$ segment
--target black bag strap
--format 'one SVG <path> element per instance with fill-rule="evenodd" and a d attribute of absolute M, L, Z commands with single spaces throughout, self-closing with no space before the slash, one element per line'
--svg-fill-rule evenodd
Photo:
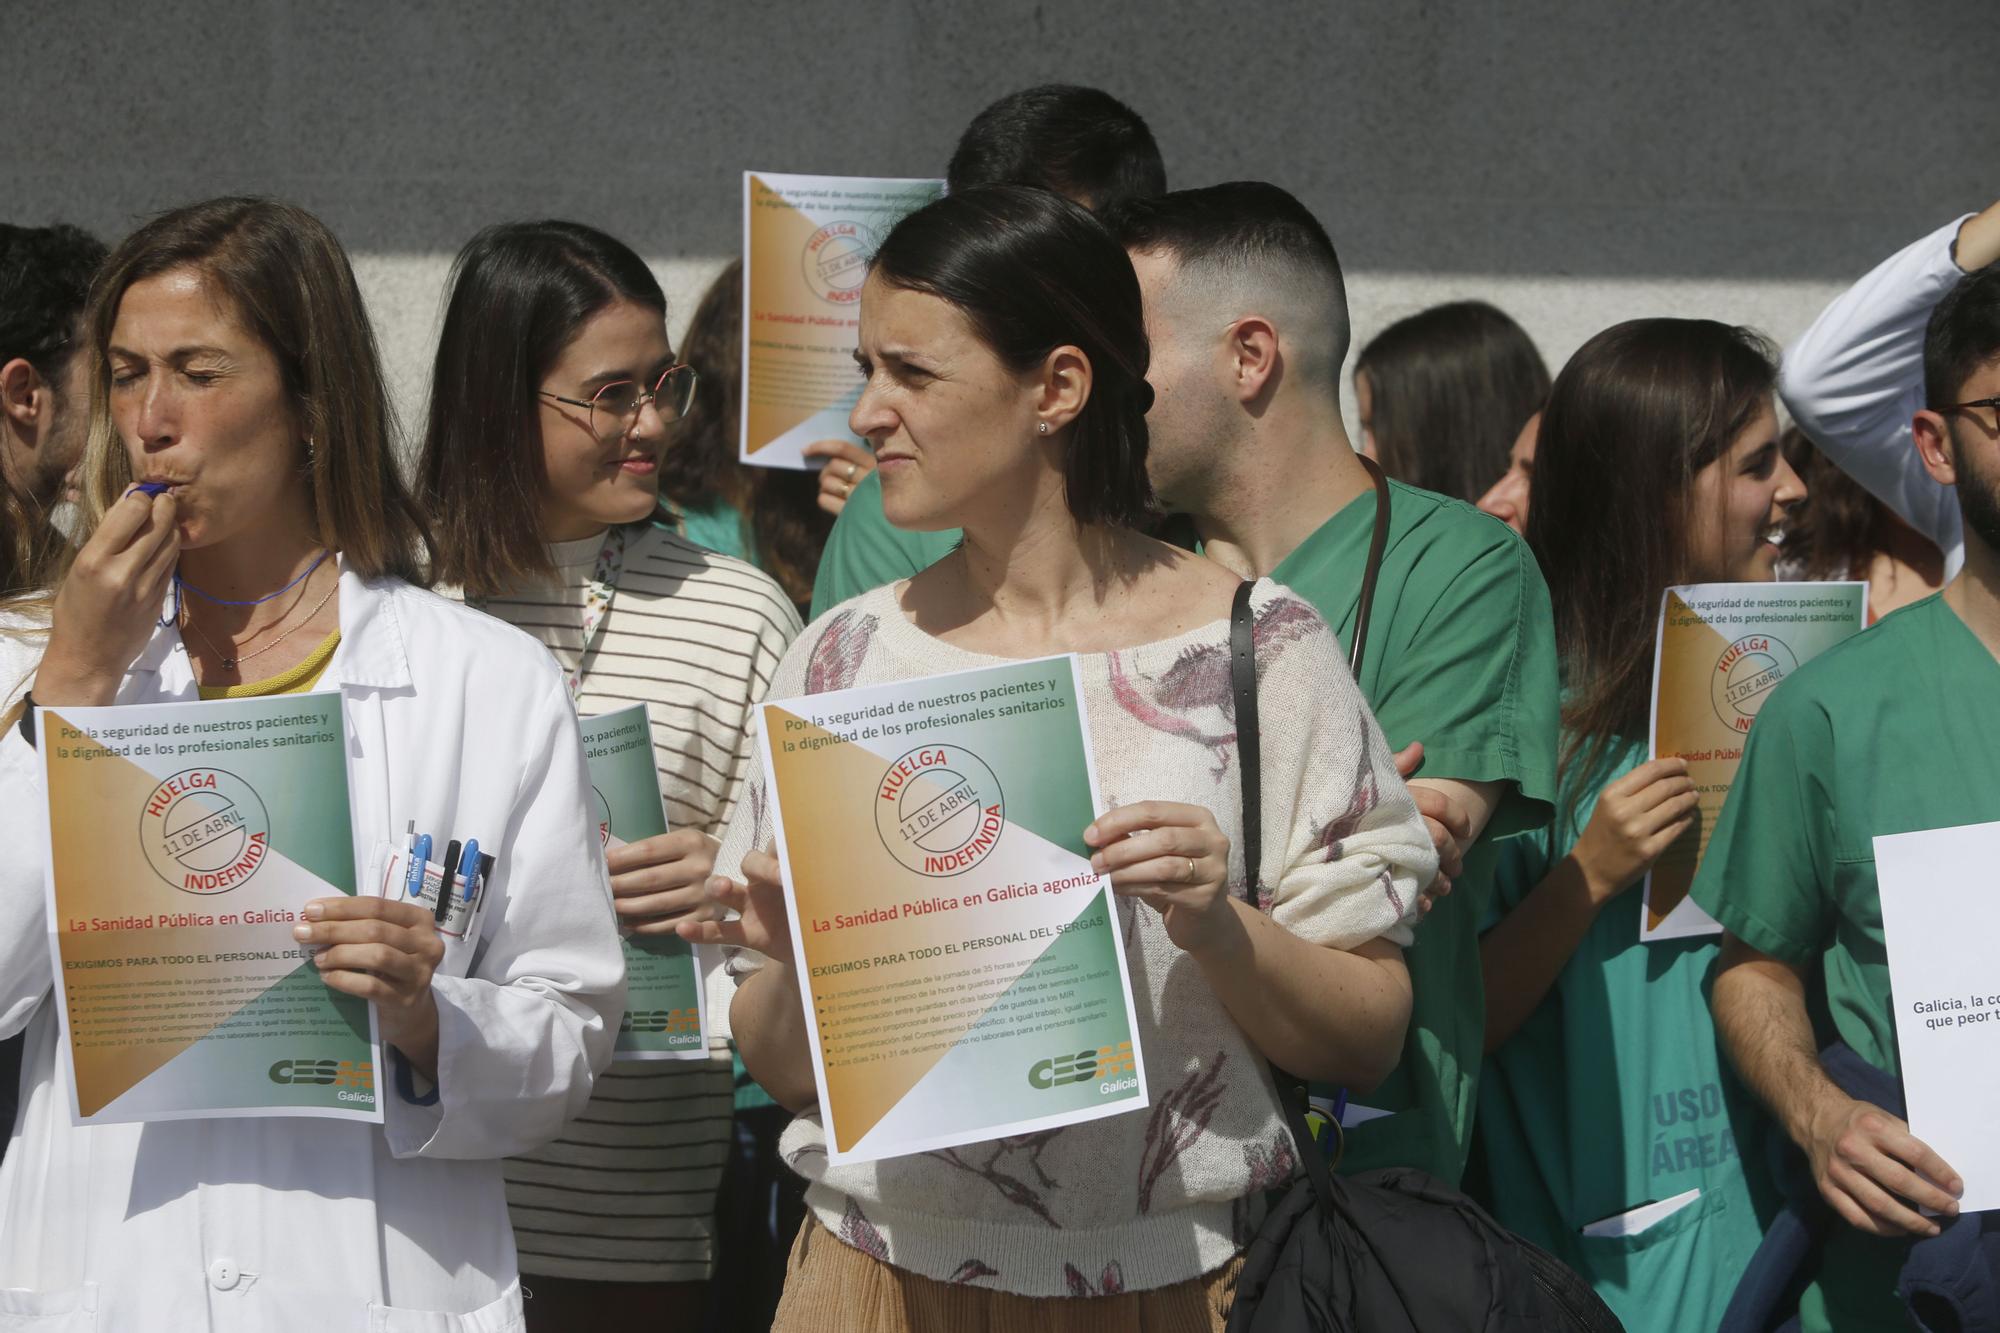
<path fill-rule="evenodd" d="M 1255 904 L 1261 860 L 1261 774 L 1254 627 L 1251 599 L 1255 584 L 1247 580 L 1240 584 L 1233 603 L 1231 629 L 1231 674 L 1242 790 L 1242 837 L 1247 890 Z M 1328 1165 L 1304 1119 L 1309 1102 L 1309 1085 L 1273 1064 L 1269 1065 L 1283 1114 L 1298 1157 L 1311 1183 L 1320 1208 L 1329 1216 L 1333 1211 L 1332 1186 Z"/>
<path fill-rule="evenodd" d="M 1247 891 L 1255 904 L 1261 864 L 1261 748 L 1253 610 L 1250 606 L 1255 583 L 1246 579 L 1235 592 L 1231 621 L 1231 674 L 1241 786 L 1241 823 Z M 1289 1133 L 1320 1207 L 1330 1215 L 1334 1209 L 1330 1169 L 1304 1118 L 1309 1105 L 1309 1084 L 1272 1064 L 1270 1068 Z M 1372 604 L 1389 527 L 1390 496 L 1386 479 L 1377 464 L 1363 456 L 1360 460 L 1373 478 L 1377 499 L 1375 519 L 1358 601 L 1349 668 L 1358 680 L 1363 659 Z M 1336 1122 L 1329 1127 L 1337 1136 L 1343 1132 Z"/>
<path fill-rule="evenodd" d="M 1372 611 L 1372 606 L 1390 524 L 1391 497 L 1387 479 L 1377 463 L 1365 455 L 1356 455 L 1357 459 L 1371 476 L 1376 496 L 1375 517 L 1358 600 L 1349 662 L 1351 674 L 1359 682 Z"/>

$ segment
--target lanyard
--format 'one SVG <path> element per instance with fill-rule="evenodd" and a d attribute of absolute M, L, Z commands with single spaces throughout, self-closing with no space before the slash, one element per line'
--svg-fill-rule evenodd
<path fill-rule="evenodd" d="M 581 625 L 582 642 L 573 668 L 564 665 L 558 654 L 557 661 L 562 668 L 573 707 L 580 697 L 586 664 L 593 650 L 615 596 L 623 565 L 627 539 L 626 528 L 613 526 L 607 533 L 590 580 L 586 583 Z"/>

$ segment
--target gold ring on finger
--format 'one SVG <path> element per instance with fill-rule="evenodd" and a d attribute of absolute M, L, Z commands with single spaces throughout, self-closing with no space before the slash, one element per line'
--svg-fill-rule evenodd
<path fill-rule="evenodd" d="M 1191 883 L 1195 882 L 1198 873 L 1196 860 L 1192 857 L 1187 857 L 1188 867 L 1187 881 Z"/>

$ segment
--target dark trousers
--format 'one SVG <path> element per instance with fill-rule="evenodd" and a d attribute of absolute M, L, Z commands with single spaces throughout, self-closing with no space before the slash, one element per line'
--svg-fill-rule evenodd
<path fill-rule="evenodd" d="M 765 1333 L 770 1328 L 784 1283 L 789 1249 L 805 1215 L 804 1181 L 779 1158 L 777 1141 L 793 1116 L 782 1108 L 769 1105 L 736 1112 L 734 1140 L 718 1198 L 717 1260 L 703 1333 Z"/>
<path fill-rule="evenodd" d="M 642 1330 L 646 1333 L 694 1333 L 702 1327 L 705 1289 L 702 1282 L 608 1282 L 522 1274 L 524 1305 L 528 1333 L 603 1333 L 607 1330 Z"/>

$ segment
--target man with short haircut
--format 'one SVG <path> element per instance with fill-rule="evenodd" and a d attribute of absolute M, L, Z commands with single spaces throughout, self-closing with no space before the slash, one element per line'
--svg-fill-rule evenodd
<path fill-rule="evenodd" d="M 1050 190 L 1093 210 L 1164 192 L 1167 181 L 1160 153 L 1146 122 L 1126 104 L 1099 89 L 1070 85 L 1045 85 L 1010 93 L 978 113 L 962 136 L 947 169 L 947 188 L 953 192 L 984 184 L 1019 184 Z M 815 583 L 811 610 L 815 618 L 847 598 L 918 573 L 959 544 L 958 531 L 910 532 L 892 527 L 883 515 L 879 480 L 869 462 L 842 453 L 827 464 L 829 473 L 847 471 L 846 481 L 834 476 L 828 485 L 848 487 L 844 506 L 824 548 Z"/>
<path fill-rule="evenodd" d="M 1360 685 L 1393 748 L 1421 746 L 1421 766 L 1412 782 L 1455 885 L 1426 918 L 1408 955 L 1415 1008 L 1400 1068 L 1360 1106 L 1348 1106 L 1344 1170 L 1413 1165 L 1456 1185 L 1464 1170 L 1486 1023 L 1478 938 L 1490 886 L 1495 838 L 1546 822 L 1555 786 L 1559 694 L 1551 608 L 1547 587 L 1526 545 L 1508 527 L 1461 502 L 1394 482 Z M 1350 336 L 1343 275 L 1331 239 L 1301 202 L 1272 184 L 1239 182 L 1126 202 L 1106 218 L 1131 253 L 1145 300 L 1156 402 L 1149 416 L 1149 470 L 1162 508 L 1191 518 L 1205 553 L 1247 577 L 1269 576 L 1310 600 L 1350 648 L 1377 508 L 1373 482 L 1344 433 L 1340 373 Z"/>
<path fill-rule="evenodd" d="M 1930 313 L 1922 352 L 1923 405 L 1910 422 L 1912 441 L 1931 483 L 1955 489 L 1964 565 L 1942 592 L 1900 610 L 1804 666 L 1769 696 L 1747 741 L 1741 767 L 1697 876 L 1692 896 L 1727 929 L 1711 1002 L 1723 1046 L 1745 1081 L 1807 1158 L 1820 1193 L 1838 1217 L 1815 1261 L 1799 1312 L 1804 1330 L 1903 1327 L 1908 1321 L 1895 1287 L 1913 1240 L 1939 1229 L 1919 1208 L 1955 1214 L 1960 1178 L 1895 1115 L 1850 1095 L 1830 1077 L 1819 1053 L 1836 1042 L 1892 1078 L 1901 1076 L 1873 846 L 1875 836 L 2000 821 L 2000 584 L 2000 263 L 1961 277 Z"/>
<path fill-rule="evenodd" d="M 48 512 L 62 496 L 65 480 L 79 458 L 87 426 L 86 377 L 75 364 L 79 358 L 76 334 L 92 277 L 107 252 L 103 245 L 82 230 L 65 224 L 31 229 L 0 223 L 0 594 L 17 591 L 33 577 L 35 558 L 49 546 Z"/>

